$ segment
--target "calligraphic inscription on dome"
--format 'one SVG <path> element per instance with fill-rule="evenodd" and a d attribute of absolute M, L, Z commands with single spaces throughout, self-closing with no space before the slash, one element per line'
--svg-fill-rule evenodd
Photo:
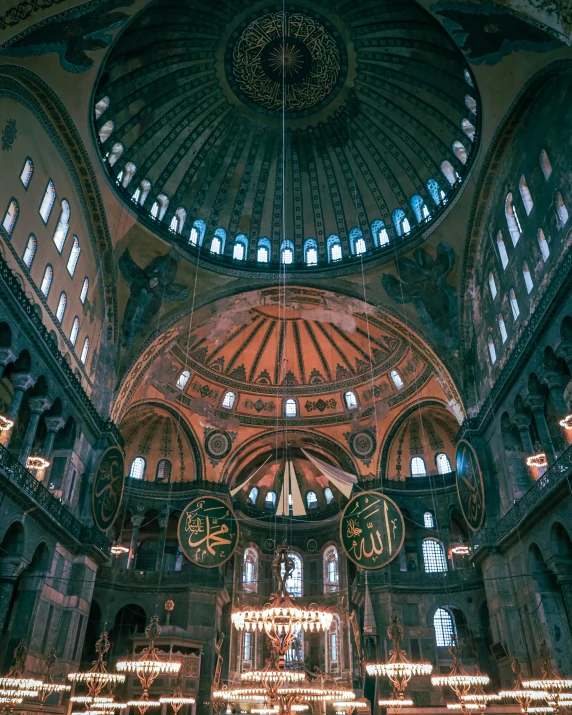
<path fill-rule="evenodd" d="M 105 532 L 113 523 L 118 513 L 123 495 L 124 483 L 124 463 L 123 454 L 118 447 L 113 446 L 106 450 L 100 461 L 93 484 L 92 499 L 92 511 L 94 522 L 100 531 Z"/>
<path fill-rule="evenodd" d="M 367 491 L 354 496 L 345 507 L 340 524 L 340 539 L 348 557 L 357 565 L 367 569 L 378 569 L 384 567 L 396 557 L 402 546 L 405 534 L 405 526 L 402 514 L 398 506 L 390 499 L 381 493 L 374 491 Z"/>
<path fill-rule="evenodd" d="M 457 445 L 456 458 L 456 480 L 459 503 L 464 517 L 471 530 L 478 531 L 483 524 L 485 513 L 485 496 L 483 480 L 475 450 L 470 443 L 462 439 Z"/>
<path fill-rule="evenodd" d="M 187 505 L 181 515 L 178 526 L 178 538 L 181 549 L 187 558 L 196 565 L 207 568 L 215 568 L 226 562 L 233 554 L 237 545 L 239 533 L 238 523 L 231 507 L 222 499 L 210 496 L 196 498 Z"/>
<path fill-rule="evenodd" d="M 316 12 L 299 7 L 289 5 L 287 9 L 264 10 L 254 15 L 250 15 L 231 36 L 225 55 L 225 71 L 230 85 L 237 96 L 245 103 L 268 115 L 295 117 L 305 116 L 319 109 L 331 100 L 343 86 L 347 72 L 347 54 L 339 32 L 331 22 Z"/>

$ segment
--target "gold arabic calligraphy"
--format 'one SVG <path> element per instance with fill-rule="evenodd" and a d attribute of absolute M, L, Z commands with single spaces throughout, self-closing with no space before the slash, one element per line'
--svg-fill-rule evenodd
<path fill-rule="evenodd" d="M 234 517 L 229 508 L 222 503 L 215 503 L 201 499 L 195 503 L 185 516 L 182 535 L 196 563 L 215 562 L 222 562 L 231 554 L 236 539 L 236 531 L 233 527 Z"/>
<path fill-rule="evenodd" d="M 382 560 L 387 564 L 401 546 L 402 534 L 400 530 L 402 520 L 395 513 L 396 508 L 393 503 L 381 496 L 371 496 L 359 495 L 355 500 L 354 504 L 349 504 L 346 514 L 349 518 L 345 522 L 345 543 L 348 553 L 356 563 L 369 562 L 376 564 L 384 552 L 387 557 Z"/>

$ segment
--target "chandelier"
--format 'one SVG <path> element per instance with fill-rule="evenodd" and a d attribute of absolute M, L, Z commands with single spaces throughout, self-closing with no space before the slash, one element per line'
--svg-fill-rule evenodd
<path fill-rule="evenodd" d="M 182 706 L 189 704 L 191 705 L 195 703 L 195 699 L 191 697 L 185 697 L 182 692 L 180 671 L 177 679 L 174 692 L 171 696 L 160 697 L 160 703 L 170 705 L 176 715 L 177 715 Z"/>
<path fill-rule="evenodd" d="M 45 469 L 50 466 L 50 462 L 42 457 L 38 456 L 31 456 L 27 458 L 26 467 L 29 470 L 41 470 Z"/>
<path fill-rule="evenodd" d="M 93 698 L 98 697 L 104 686 L 107 685 L 112 689 L 116 684 L 125 682 L 125 675 L 109 673 L 106 669 L 106 662 L 103 658 L 110 648 L 110 643 L 107 632 L 103 632 L 100 636 L 95 645 L 95 650 L 97 654 L 97 660 L 93 661 L 92 668 L 88 671 L 80 671 L 68 674 L 67 678 L 73 682 L 80 682 L 85 683 L 88 689 L 89 697 Z"/>
<path fill-rule="evenodd" d="M 403 707 L 412 707 L 414 704 L 412 699 L 403 697 L 399 697 L 396 691 L 394 689 L 389 699 L 382 699 L 378 700 L 378 705 L 385 708 L 389 710 L 399 711 Z"/>
<path fill-rule="evenodd" d="M 7 431 L 9 431 L 13 426 L 14 422 L 3 415 L 0 415 L 0 432 Z"/>
<path fill-rule="evenodd" d="M 563 427 L 564 429 L 568 430 L 572 430 L 572 415 L 567 415 L 566 417 L 559 421 L 559 425 Z"/>
<path fill-rule="evenodd" d="M 541 640 L 539 652 L 542 662 L 541 670 L 542 676 L 540 679 L 534 679 L 522 681 L 523 688 L 529 688 L 533 690 L 541 690 L 546 691 L 550 694 L 559 693 L 566 689 L 572 688 L 572 678 L 561 678 L 555 671 L 552 665 L 552 654 L 550 650 L 547 646 L 545 640 Z"/>
<path fill-rule="evenodd" d="M 0 677 L 0 697 L 7 698 L 9 702 L 10 697 L 14 697 L 19 698 L 19 695 L 9 696 L 4 694 L 7 690 L 14 691 L 14 690 L 23 691 L 36 691 L 42 686 L 42 681 L 23 677 L 22 673 L 24 673 L 27 654 L 27 648 L 25 640 L 20 640 L 13 653 L 14 659 L 14 664 L 10 669 L 5 677 Z M 37 696 L 37 692 L 33 694 Z"/>
<path fill-rule="evenodd" d="M 326 631 L 331 627 L 333 615 L 321 609 L 315 604 L 305 607 L 296 605 L 286 588 L 286 584 L 295 567 L 294 562 L 288 553 L 288 545 L 282 545 L 277 548 L 277 553 L 272 565 L 272 573 L 278 582 L 278 588 L 271 601 L 260 608 L 248 606 L 232 614 L 232 623 L 238 631 L 260 631 L 264 630 L 270 641 L 272 651 L 276 659 L 277 668 L 282 669 L 285 664 L 285 656 L 300 629 L 311 632 Z"/>
<path fill-rule="evenodd" d="M 410 680 L 413 675 L 430 675 L 433 667 L 430 663 L 412 662 L 407 659 L 405 652 L 400 646 L 400 643 L 403 638 L 404 631 L 400 624 L 397 616 L 392 616 L 390 625 L 387 631 L 387 635 L 393 643 L 394 647 L 390 652 L 390 658 L 388 662 L 384 663 L 374 663 L 366 664 L 366 670 L 369 675 L 383 676 L 387 676 L 393 686 L 397 698 L 402 699 L 406 688 Z"/>
<path fill-rule="evenodd" d="M 526 462 L 527 466 L 544 467 L 548 465 L 547 459 L 545 453 L 538 453 L 538 454 L 527 457 Z"/>
<path fill-rule="evenodd" d="M 47 666 L 45 678 L 44 680 L 38 689 L 38 698 L 42 706 L 46 703 L 47 699 L 55 692 L 68 692 L 71 690 L 71 686 L 67 684 L 59 684 L 54 682 L 51 672 L 57 661 L 55 649 L 52 649 L 46 661 L 46 666 Z"/>
<path fill-rule="evenodd" d="M 518 656 L 514 656 L 512 660 L 511 667 L 516 676 L 514 682 L 515 686 L 513 690 L 499 692 L 499 696 L 504 699 L 513 699 L 517 701 L 523 712 L 529 712 L 531 701 L 547 700 L 550 696 L 548 692 L 543 690 L 535 690 L 523 684 L 522 676 L 523 672 L 522 664 Z"/>
<path fill-rule="evenodd" d="M 480 673 L 476 667 L 473 675 L 468 674 L 464 669 L 461 663 L 460 657 L 462 649 L 456 634 L 452 634 L 451 639 L 451 644 L 448 649 L 453 658 L 453 663 L 449 675 L 439 676 L 432 676 L 431 681 L 433 686 L 449 686 L 460 700 L 463 695 L 468 694 L 471 687 L 476 686 L 483 686 L 488 684 L 490 680 L 488 676 Z"/>

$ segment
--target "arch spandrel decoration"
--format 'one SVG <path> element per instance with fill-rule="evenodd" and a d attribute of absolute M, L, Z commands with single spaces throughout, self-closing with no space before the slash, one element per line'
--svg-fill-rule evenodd
<path fill-rule="evenodd" d="M 458 443 L 456 455 L 456 483 L 460 507 L 467 524 L 472 531 L 478 531 L 482 525 L 485 517 L 485 495 L 483 479 L 476 452 L 470 443 L 464 439 Z"/>
<path fill-rule="evenodd" d="M 124 486 L 124 464 L 123 453 L 118 447 L 112 446 L 102 456 L 94 479 L 92 491 L 92 513 L 95 524 L 100 531 L 105 532 L 113 523 L 120 509 Z"/>

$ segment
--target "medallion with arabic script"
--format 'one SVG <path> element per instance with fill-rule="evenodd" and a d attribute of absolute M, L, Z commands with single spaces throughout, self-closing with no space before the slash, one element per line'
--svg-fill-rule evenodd
<path fill-rule="evenodd" d="M 340 538 L 347 555 L 355 564 L 367 569 L 378 569 L 384 567 L 396 557 L 403 544 L 405 533 L 405 526 L 402 514 L 398 506 L 390 499 L 381 493 L 374 491 L 367 491 L 354 496 L 345 507 L 340 524 Z"/>
<path fill-rule="evenodd" d="M 92 498 L 92 511 L 94 522 L 100 531 L 105 532 L 115 520 L 121 504 L 124 486 L 124 461 L 122 452 L 118 447 L 114 446 L 106 450 L 100 461 L 93 485 Z"/>
<path fill-rule="evenodd" d="M 189 560 L 196 565 L 207 568 L 214 568 L 223 564 L 232 556 L 237 545 L 239 533 L 238 523 L 232 509 L 226 502 L 219 498 L 211 496 L 197 497 L 187 505 L 181 515 L 178 526 L 178 538 L 181 549 Z"/>
<path fill-rule="evenodd" d="M 485 496 L 483 480 L 476 453 L 471 444 L 465 440 L 461 440 L 457 445 L 456 458 L 456 479 L 458 498 L 463 515 L 470 529 L 477 532 L 483 524 L 485 513 Z"/>

